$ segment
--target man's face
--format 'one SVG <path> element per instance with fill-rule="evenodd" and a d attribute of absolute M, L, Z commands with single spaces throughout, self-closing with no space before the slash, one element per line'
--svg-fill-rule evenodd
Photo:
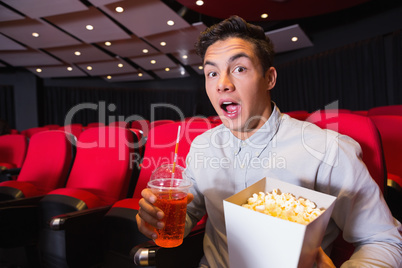
<path fill-rule="evenodd" d="M 261 127 L 269 118 L 271 111 L 271 103 L 270 96 L 268 91 L 274 87 L 276 80 L 276 70 L 272 67 L 266 72 L 264 76 L 260 62 L 255 53 L 253 44 L 241 38 L 229 38 L 223 41 L 217 41 L 207 49 L 204 60 L 204 72 L 206 80 L 206 90 L 209 98 L 216 111 L 221 118 L 226 127 L 230 129 L 235 136 L 242 139 L 249 136 L 257 129 Z"/>

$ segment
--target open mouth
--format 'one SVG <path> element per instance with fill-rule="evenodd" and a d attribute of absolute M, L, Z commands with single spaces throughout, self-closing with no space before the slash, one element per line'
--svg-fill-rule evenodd
<path fill-rule="evenodd" d="M 236 116 L 239 112 L 240 108 L 240 106 L 238 103 L 230 101 L 223 101 L 220 106 L 221 108 L 224 112 L 226 116 L 232 117 Z"/>

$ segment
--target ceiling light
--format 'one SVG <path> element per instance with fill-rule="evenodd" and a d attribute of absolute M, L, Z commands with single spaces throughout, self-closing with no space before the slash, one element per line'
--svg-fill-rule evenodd
<path fill-rule="evenodd" d="M 268 14 L 266 13 L 265 13 L 261 15 L 261 18 L 265 19 L 268 18 Z"/>
<path fill-rule="evenodd" d="M 181 75 L 185 75 L 185 70 L 181 70 Z"/>
<path fill-rule="evenodd" d="M 37 67 L 36 72 L 40 73 L 41 71 L 42 73 L 42 69 L 38 68 Z"/>
<path fill-rule="evenodd" d="M 74 69 L 71 67 L 67 67 L 68 72 L 69 71 L 72 71 Z"/>
<path fill-rule="evenodd" d="M 168 68 L 165 68 L 166 73 L 167 72 L 170 71 L 170 68 L 166 67 Z"/>
<path fill-rule="evenodd" d="M 34 37 L 39 37 L 39 34 L 37 32 L 33 32 L 32 35 Z"/>
<path fill-rule="evenodd" d="M 91 66 L 87 66 L 86 70 L 87 69 L 88 70 L 92 70 L 92 67 Z"/>
<path fill-rule="evenodd" d="M 197 0 L 199 1 L 196 1 L 196 5 L 198 6 L 202 6 L 204 3 L 205 2 L 201 0 Z"/>
<path fill-rule="evenodd" d="M 106 42 L 105 43 L 106 46 L 111 46 L 111 42 L 108 41 Z"/>
<path fill-rule="evenodd" d="M 120 62 L 118 65 L 119 68 L 122 68 L 123 66 L 122 62 L 121 64 Z"/>
<path fill-rule="evenodd" d="M 146 54 L 147 53 L 149 52 L 148 49 L 143 49 L 142 52 Z"/>
<path fill-rule="evenodd" d="M 144 75 L 142 73 L 138 73 L 138 76 L 141 77 Z"/>
<path fill-rule="evenodd" d="M 200 70 L 203 70 L 203 66 L 198 66 L 199 71 Z"/>
<path fill-rule="evenodd" d="M 124 10 L 124 8 L 119 6 L 115 8 L 115 11 L 119 13 L 122 13 Z"/>
<path fill-rule="evenodd" d="M 187 55 L 183 55 L 182 57 L 183 59 L 187 59 L 189 57 Z"/>
<path fill-rule="evenodd" d="M 95 28 L 91 25 L 86 25 L 86 29 L 88 30 L 92 30 Z"/>
<path fill-rule="evenodd" d="M 159 44 L 162 46 L 166 46 L 166 42 L 163 42 L 163 41 Z"/>
<path fill-rule="evenodd" d="M 172 20 L 168 20 L 167 23 L 169 26 L 173 26 L 174 25 L 174 21 Z"/>
<path fill-rule="evenodd" d="M 81 54 L 81 52 L 79 51 L 75 51 L 74 53 L 76 56 L 80 56 Z"/>
<path fill-rule="evenodd" d="M 113 76 L 108 75 L 106 78 L 110 80 L 112 77 Z"/>
<path fill-rule="evenodd" d="M 152 64 L 156 64 L 156 60 L 151 60 L 150 63 Z"/>
<path fill-rule="evenodd" d="M 298 41 L 298 37 L 293 37 L 290 39 L 294 42 Z"/>

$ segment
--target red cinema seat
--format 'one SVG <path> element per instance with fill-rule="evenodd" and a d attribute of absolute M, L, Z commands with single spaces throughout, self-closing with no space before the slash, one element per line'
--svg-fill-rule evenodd
<path fill-rule="evenodd" d="M 75 160 L 66 186 L 49 192 L 39 203 L 39 210 L 42 227 L 39 244 L 42 265 L 54 267 L 90 267 L 100 261 L 102 257 L 101 250 L 101 230 L 94 225 L 91 217 L 91 223 L 85 223 L 86 217 L 95 215 L 94 222 L 100 219 L 96 218 L 98 212 L 107 209 L 117 201 L 132 195 L 132 190 L 135 184 L 138 173 L 131 161 L 137 152 L 135 148 L 136 136 L 128 129 L 116 127 L 93 127 L 82 132 L 77 142 L 77 151 Z M 74 218 L 67 224 L 63 225 L 48 225 L 52 218 L 60 215 L 69 215 Z"/>
<path fill-rule="evenodd" d="M 165 120 L 156 120 L 150 123 L 150 128 L 151 128 L 161 125 L 170 123 L 174 123 L 176 121 L 172 120 L 167 120 L 167 119 Z"/>
<path fill-rule="evenodd" d="M 369 116 L 379 130 L 381 136 L 387 169 L 387 201 L 394 217 L 402 222 L 402 162 L 402 116 L 392 115 L 377 115 L 375 116 Z"/>
<path fill-rule="evenodd" d="M 28 151 L 20 172 L 16 180 L 6 181 L 0 183 L 0 217 L 0 248 L 31 246 L 37 239 L 38 226 L 37 215 L 37 204 L 44 195 L 52 190 L 64 186 L 74 159 L 74 144 L 71 144 L 71 134 L 55 130 L 50 131 L 43 131 L 32 136 L 28 147 Z"/>
<path fill-rule="evenodd" d="M 400 105 L 391 105 L 375 107 L 368 110 L 368 116 L 383 115 L 395 115 L 402 116 L 402 104 L 398 104 Z"/>
<path fill-rule="evenodd" d="M 0 200 L 9 200 L 43 195 L 57 188 L 64 186 L 74 158 L 74 144 L 70 143 L 71 135 L 61 131 L 52 130 L 40 132 L 32 136 L 30 140 L 26 157 L 19 174 L 16 180 L 0 182 Z"/>
<path fill-rule="evenodd" d="M 28 140 L 26 136 L 21 134 L 9 134 L 0 136 L 0 181 L 7 180 L 11 179 L 11 174 L 9 177 L 6 173 L 6 170 L 15 169 L 20 169 L 25 159 L 28 146 Z"/>
<path fill-rule="evenodd" d="M 293 118 L 303 121 L 307 119 L 307 118 L 310 114 L 309 112 L 302 110 L 296 110 L 298 111 L 293 111 L 285 112 L 285 114 L 287 114 Z"/>
<path fill-rule="evenodd" d="M 25 135 L 26 137 L 30 138 L 35 134 L 39 132 L 45 131 L 50 129 L 46 127 L 35 127 L 33 128 L 26 129 L 22 131 L 21 130 L 21 134 Z"/>
<path fill-rule="evenodd" d="M 81 124 L 70 124 L 65 126 L 59 127 L 59 130 L 66 131 L 64 132 L 70 133 L 74 135 L 76 139 L 78 139 L 83 130 L 83 128 Z"/>
<path fill-rule="evenodd" d="M 144 158 L 141 164 L 141 169 L 136 188 L 132 198 L 126 199 L 119 201 L 113 205 L 104 218 L 105 234 L 105 260 L 104 267 L 115 267 L 116 263 L 129 267 L 133 265 L 133 260 L 130 256 L 130 252 L 132 248 L 149 240 L 138 231 L 135 218 L 139 208 L 138 202 L 141 197 L 141 191 L 146 187 L 152 172 L 160 165 L 173 162 L 178 126 L 181 126 L 181 132 L 178 150 L 177 164 L 181 166 L 185 167 L 185 160 L 190 148 L 191 143 L 195 137 L 215 126 L 208 121 L 198 121 L 191 121 L 166 124 L 155 127 L 150 130 L 145 148 Z M 191 251 L 191 246 L 186 249 Z M 190 266 L 178 266 L 176 267 L 188 267 Z M 202 242 L 201 244 L 201 253 L 202 251 Z M 200 237 L 204 237 L 202 233 Z"/>
<path fill-rule="evenodd" d="M 384 157 L 380 135 L 376 127 L 373 122 L 369 117 L 357 115 L 352 113 L 333 113 L 324 111 L 320 111 L 312 114 L 308 119 L 308 121 L 313 123 L 324 129 L 330 129 L 351 137 L 360 144 L 363 154 L 363 161 L 367 167 L 372 177 L 376 182 L 383 194 L 386 188 L 386 169 Z M 349 259 L 354 250 L 353 245 L 346 242 L 341 235 L 334 241 L 331 256 L 330 256 L 337 268 L 345 261 Z"/>

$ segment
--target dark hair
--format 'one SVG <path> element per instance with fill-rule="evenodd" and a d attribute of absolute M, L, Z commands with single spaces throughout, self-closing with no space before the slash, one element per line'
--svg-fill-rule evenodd
<path fill-rule="evenodd" d="M 254 46 L 256 54 L 260 60 L 264 74 L 273 65 L 274 49 L 271 40 L 266 36 L 262 27 L 247 23 L 245 20 L 237 16 L 231 16 L 231 17 L 223 21 L 208 28 L 200 34 L 199 38 L 195 46 L 197 53 L 202 59 L 204 61 L 205 54 L 208 47 L 218 41 L 222 41 L 228 38 L 233 37 L 241 38 L 252 43 Z"/>

